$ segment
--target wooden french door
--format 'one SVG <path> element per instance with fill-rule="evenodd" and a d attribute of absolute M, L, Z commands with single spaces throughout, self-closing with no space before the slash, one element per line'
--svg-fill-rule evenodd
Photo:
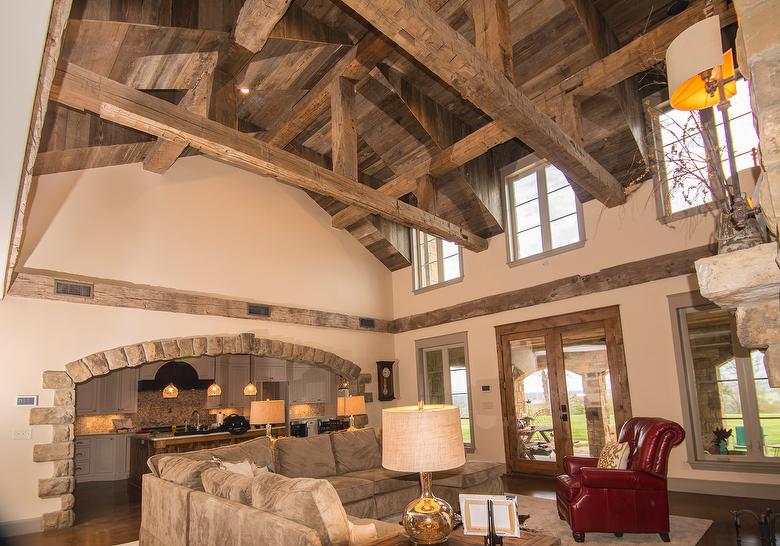
<path fill-rule="evenodd" d="M 614 306 L 496 327 L 504 431 L 507 463 L 512 472 L 554 475 L 563 473 L 563 457 L 569 455 L 598 456 L 606 441 L 614 440 L 622 425 L 632 415 L 618 308 Z"/>

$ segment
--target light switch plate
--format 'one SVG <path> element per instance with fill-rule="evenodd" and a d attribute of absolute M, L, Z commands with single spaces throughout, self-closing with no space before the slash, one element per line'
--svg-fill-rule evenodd
<path fill-rule="evenodd" d="M 19 429 L 13 429 L 12 440 L 31 440 L 32 430 L 31 428 L 23 428 Z"/>

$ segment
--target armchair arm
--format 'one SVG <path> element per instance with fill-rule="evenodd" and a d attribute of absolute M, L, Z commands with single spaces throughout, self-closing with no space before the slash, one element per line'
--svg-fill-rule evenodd
<path fill-rule="evenodd" d="M 586 457 L 566 456 L 564 459 L 564 468 L 567 475 L 572 476 L 578 475 L 583 467 L 596 467 L 598 462 L 598 458 L 590 457 Z"/>
<path fill-rule="evenodd" d="M 659 490 L 664 490 L 666 486 L 666 480 L 643 472 L 638 471 L 615 469 L 608 469 L 590 468 L 586 467 L 581 469 L 582 483 L 583 487 L 607 489 Z"/>

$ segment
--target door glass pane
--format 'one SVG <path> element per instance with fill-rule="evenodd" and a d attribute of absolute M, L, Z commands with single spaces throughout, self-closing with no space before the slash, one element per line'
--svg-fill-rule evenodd
<path fill-rule="evenodd" d="M 581 330 L 564 334 L 562 340 L 566 377 L 568 408 L 574 455 L 598 457 L 607 442 L 617 440 L 609 371 L 605 332 L 602 326 L 587 327 L 583 326 Z"/>
<path fill-rule="evenodd" d="M 695 380 L 696 406 L 701 434 L 700 445 L 706 454 L 715 455 L 745 455 L 747 451 L 745 428 L 739 390 L 736 361 L 733 354 L 731 321 L 729 312 L 719 309 L 695 310 L 684 313 L 688 331 L 688 341 Z"/>
<path fill-rule="evenodd" d="M 425 363 L 425 385 L 427 398 L 426 399 L 429 404 L 444 404 L 446 399 L 444 379 L 443 360 L 443 354 L 441 350 L 436 350 L 424 353 Z"/>
<path fill-rule="evenodd" d="M 553 433 L 551 404 L 545 341 L 543 336 L 510 341 L 516 422 L 517 448 L 516 458 L 521 459 L 555 461 L 556 457 Z"/>
<path fill-rule="evenodd" d="M 780 457 L 780 388 L 773 388 L 769 386 L 764 359 L 764 354 L 760 351 L 755 350 L 750 353 L 755 385 L 760 424 L 765 456 L 772 457 Z"/>

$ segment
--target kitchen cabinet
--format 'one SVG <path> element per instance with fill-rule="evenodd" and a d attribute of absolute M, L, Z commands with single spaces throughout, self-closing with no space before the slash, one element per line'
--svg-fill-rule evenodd
<path fill-rule="evenodd" d="M 227 389 L 228 393 L 227 406 L 240 409 L 250 406 L 251 402 L 255 397 L 245 396 L 243 390 L 250 380 L 250 367 L 248 358 L 246 362 L 236 361 L 231 361 L 228 370 L 228 374 Z M 224 394 L 224 386 L 223 388 L 223 396 Z"/>
<path fill-rule="evenodd" d="M 254 376 L 257 382 L 282 382 L 287 381 L 287 362 L 283 360 L 272 358 L 266 358 L 263 357 L 254 359 L 255 374 Z"/>
<path fill-rule="evenodd" d="M 103 434 L 77 437 L 75 441 L 74 460 L 76 481 L 80 483 L 92 481 L 110 481 L 127 479 L 129 474 L 129 464 L 130 434 Z"/>
<path fill-rule="evenodd" d="M 290 403 L 330 403 L 333 401 L 335 392 L 335 379 L 333 375 L 329 370 L 312 366 L 293 364 L 288 369 L 288 373 L 290 378 L 289 385 L 289 393 Z"/>
<path fill-rule="evenodd" d="M 94 378 L 88 382 L 76 386 L 76 409 L 78 415 L 88 415 L 114 413 L 133 413 L 137 412 L 138 390 L 138 368 L 125 368 L 120 370 L 113 371 L 106 375 Z"/>

